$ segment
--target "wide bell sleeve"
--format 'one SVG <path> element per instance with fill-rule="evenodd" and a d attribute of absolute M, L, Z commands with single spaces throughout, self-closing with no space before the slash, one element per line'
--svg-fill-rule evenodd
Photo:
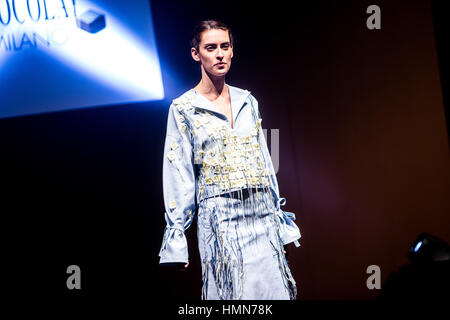
<path fill-rule="evenodd" d="M 161 248 L 159 253 L 160 259 L 160 263 L 184 263 L 188 262 L 188 247 L 185 235 L 185 231 L 191 224 L 193 220 L 195 212 L 195 179 L 191 135 L 188 123 L 180 110 L 172 103 L 169 109 L 163 161 L 163 193 L 165 208 L 165 217 L 166 225 Z"/>
<path fill-rule="evenodd" d="M 284 245 L 293 242 L 297 248 L 300 246 L 298 240 L 301 236 L 300 230 L 294 221 L 296 217 L 294 213 L 281 210 L 281 206 L 285 206 L 286 199 L 280 197 L 279 189 L 276 175 L 271 157 L 269 152 L 267 143 L 261 126 L 262 120 L 259 110 L 257 100 L 252 96 L 250 96 L 251 102 L 256 112 L 257 121 L 259 129 L 258 132 L 258 142 L 261 148 L 269 174 L 269 181 L 274 200 L 274 204 L 279 222 L 279 233 Z"/>

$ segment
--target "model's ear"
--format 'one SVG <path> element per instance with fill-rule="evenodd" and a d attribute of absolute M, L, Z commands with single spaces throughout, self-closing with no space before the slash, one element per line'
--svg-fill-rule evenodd
<path fill-rule="evenodd" d="M 191 55 L 194 60 L 198 62 L 200 61 L 200 58 L 197 50 L 195 49 L 197 48 L 192 47 L 191 50 Z"/>

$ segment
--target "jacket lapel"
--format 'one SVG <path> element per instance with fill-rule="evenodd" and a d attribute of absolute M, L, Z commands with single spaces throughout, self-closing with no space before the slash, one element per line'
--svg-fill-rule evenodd
<path fill-rule="evenodd" d="M 226 86 L 228 86 L 231 102 L 233 121 L 233 123 L 236 123 L 236 120 L 238 115 L 240 111 L 247 102 L 246 101 L 250 93 L 249 91 L 228 85 Z"/>
<path fill-rule="evenodd" d="M 205 97 L 202 95 L 198 93 L 193 89 L 192 89 L 195 93 L 194 101 L 193 102 L 193 106 L 196 108 L 207 110 L 212 112 L 217 113 L 224 116 L 216 107 L 214 104 Z"/>
<path fill-rule="evenodd" d="M 243 106 L 247 103 L 246 100 L 250 93 L 249 91 L 228 85 L 227 85 L 229 90 L 232 112 L 233 119 L 233 123 L 236 123 L 236 119 L 239 113 Z M 205 97 L 198 93 L 194 89 L 190 89 L 195 91 L 195 97 L 193 103 L 193 107 L 204 109 L 215 113 L 226 119 L 225 115 L 219 111 L 215 105 Z"/>

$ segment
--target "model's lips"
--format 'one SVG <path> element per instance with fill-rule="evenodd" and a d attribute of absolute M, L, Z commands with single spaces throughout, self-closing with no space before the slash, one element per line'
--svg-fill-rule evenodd
<path fill-rule="evenodd" d="M 215 64 L 215 66 L 223 66 L 227 64 L 223 62 L 222 62 Z"/>

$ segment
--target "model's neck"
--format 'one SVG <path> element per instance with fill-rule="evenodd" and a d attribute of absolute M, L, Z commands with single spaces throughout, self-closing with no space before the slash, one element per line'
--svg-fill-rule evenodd
<path fill-rule="evenodd" d="M 222 95 L 226 95 L 227 91 L 225 84 L 225 77 L 214 77 L 205 72 L 202 67 L 202 77 L 200 81 L 194 89 L 200 93 L 208 97 L 208 98 L 215 99 Z"/>

